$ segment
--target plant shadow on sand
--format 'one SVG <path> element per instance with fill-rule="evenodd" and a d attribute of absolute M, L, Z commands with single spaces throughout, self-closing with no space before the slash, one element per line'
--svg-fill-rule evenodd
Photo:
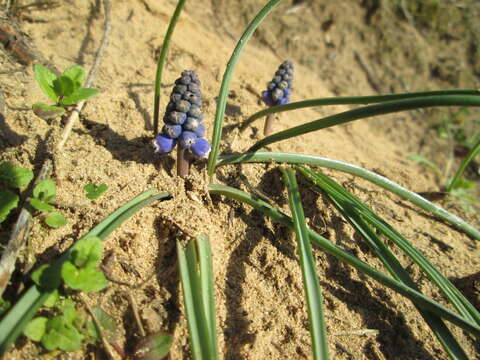
<path fill-rule="evenodd" d="M 107 125 L 84 119 L 82 122 L 86 130 L 73 130 L 80 134 L 85 134 L 91 136 L 95 143 L 106 148 L 112 155 L 115 159 L 123 162 L 128 161 L 133 161 L 140 164 L 154 164 L 158 169 L 161 165 L 172 177 L 172 172 L 175 162 L 172 156 L 168 154 L 164 156 L 159 156 L 154 153 L 154 148 L 152 144 L 153 138 L 146 136 L 138 137 L 130 140 L 114 131 Z"/>
<path fill-rule="evenodd" d="M 325 255 L 328 266 L 325 269 L 325 278 L 320 277 L 321 286 L 326 298 L 336 297 L 337 301 L 345 304 L 352 311 L 361 315 L 365 328 L 378 330 L 378 348 L 385 358 L 412 358 L 434 360 L 425 348 L 424 342 L 418 339 L 409 327 L 403 314 L 395 309 L 396 305 L 383 287 L 376 287 L 373 292 L 366 286 L 367 277 L 360 273 L 361 281 L 352 279 L 355 270 L 330 255 Z M 242 307 L 243 298 L 248 295 L 244 291 L 247 266 L 259 266 L 252 264 L 251 256 L 264 237 L 283 254 L 290 259 L 298 259 L 294 247 L 292 233 L 283 226 L 275 224 L 273 233 L 267 224 L 267 217 L 256 210 L 247 211 L 235 201 L 225 200 L 232 208 L 233 216 L 242 220 L 248 227 L 242 240 L 233 251 L 228 263 L 227 272 L 227 285 L 225 290 L 227 301 L 227 313 L 225 332 L 225 359 L 240 359 L 245 345 L 255 342 L 257 334 L 250 327 L 249 313 Z M 275 207 L 287 203 L 282 179 L 276 167 L 264 173 L 256 189 L 276 202 Z M 345 242 L 360 243 L 360 239 L 354 238 L 347 234 L 345 227 L 347 223 L 340 216 L 332 215 L 329 223 L 325 224 L 327 229 L 335 229 L 336 243 L 352 253 L 369 252 L 367 245 L 349 246 Z M 330 210 L 318 208 L 318 203 L 328 204 L 327 200 L 322 194 L 310 190 L 308 182 L 300 177 L 299 181 L 304 209 L 306 217 L 312 219 Z M 231 173 L 227 178 L 219 179 L 237 188 L 246 183 L 240 169 L 235 173 Z M 370 358 L 377 357 L 370 341 L 365 340 L 364 353 Z M 337 352 L 343 352 L 341 343 L 337 342 Z M 262 275 L 268 276 L 268 271 L 262 271 Z M 318 257 L 319 250 L 314 250 Z M 335 279 L 328 282 L 324 279 Z"/>

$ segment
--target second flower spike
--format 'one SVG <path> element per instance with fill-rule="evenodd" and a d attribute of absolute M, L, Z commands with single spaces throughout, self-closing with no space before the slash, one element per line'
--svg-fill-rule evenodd
<path fill-rule="evenodd" d="M 279 67 L 274 76 L 271 82 L 267 83 L 267 90 L 262 92 L 262 99 L 267 106 L 283 105 L 289 103 L 292 90 L 293 74 L 293 63 L 290 61 L 284 61 Z M 267 136 L 272 132 L 273 115 L 268 115 L 265 121 L 264 131 L 264 135 Z"/>

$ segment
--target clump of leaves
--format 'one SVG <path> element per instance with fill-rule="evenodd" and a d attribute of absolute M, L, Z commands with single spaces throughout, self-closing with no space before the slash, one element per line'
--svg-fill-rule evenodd
<path fill-rule="evenodd" d="M 104 274 L 97 268 L 101 261 L 103 250 L 102 241 L 97 237 L 87 237 L 79 240 L 74 244 L 67 259 L 59 265 L 43 265 L 32 274 L 32 279 L 37 285 L 46 289 L 57 288 L 62 281 L 69 288 L 80 291 L 91 292 L 96 292 L 105 288 L 108 284 Z"/>
<path fill-rule="evenodd" d="M 58 294 L 56 300 L 53 304 L 45 304 L 45 306 L 52 307 L 51 312 L 56 315 L 50 318 L 44 316 L 40 316 L 33 319 L 28 323 L 24 330 L 24 335 L 33 341 L 41 343 L 44 348 L 50 351 L 56 350 L 71 351 L 75 351 L 79 350 L 86 344 L 96 343 L 100 339 L 100 335 L 92 319 L 88 319 L 84 310 L 78 310 L 75 302 L 68 298 L 63 298 L 58 299 Z M 101 326 L 104 333 L 113 334 L 116 332 L 116 324 L 113 318 L 99 307 L 92 308 L 99 325 Z"/>
<path fill-rule="evenodd" d="M 91 200 L 94 200 L 98 198 L 102 195 L 108 190 L 108 186 L 107 185 L 103 183 L 99 185 L 97 185 L 94 183 L 90 183 L 86 185 L 85 185 L 83 189 L 84 189 L 87 198 Z"/>
<path fill-rule="evenodd" d="M 33 192 L 33 196 L 29 200 L 30 205 L 35 209 L 43 213 L 49 213 L 45 218 L 45 223 L 53 228 L 57 228 L 66 224 L 68 222 L 65 218 L 60 212 L 56 211 L 51 203 L 55 201 L 56 195 L 56 187 L 54 182 L 50 179 L 43 179 L 34 187 Z"/>
<path fill-rule="evenodd" d="M 7 162 L 2 162 L 0 165 L 0 223 L 4 221 L 12 209 L 16 208 L 20 199 L 18 192 L 29 184 L 33 178 L 33 172 L 27 169 L 17 166 L 15 166 Z"/>
<path fill-rule="evenodd" d="M 45 349 L 50 351 L 58 349 L 66 351 L 77 351 L 86 343 L 95 343 L 99 338 L 99 332 L 92 320 L 86 321 L 85 311 L 78 312 L 74 301 L 68 298 L 64 298 L 59 301 L 59 293 L 56 289 L 45 303 L 45 307 L 54 307 L 51 312 L 55 315 L 50 318 L 41 315 L 31 320 L 24 330 L 24 334 L 33 341 L 41 342 Z M 55 289 L 63 282 L 66 291 L 75 290 L 89 292 L 97 292 L 105 288 L 108 284 L 103 272 L 98 269 L 102 256 L 102 243 L 99 237 L 85 237 L 76 242 L 65 261 L 58 265 L 43 265 L 32 274 L 32 280 L 39 286 L 46 289 Z M 100 308 L 94 306 L 93 311 L 98 324 L 106 331 L 112 333 L 116 331 L 115 321 Z"/>
<path fill-rule="evenodd" d="M 64 114 L 67 106 L 75 104 L 83 100 L 86 100 L 98 94 L 99 89 L 93 88 L 86 88 L 82 87 L 85 80 L 85 72 L 82 66 L 75 65 L 66 69 L 62 74 L 58 76 L 44 66 L 38 64 L 33 66 L 36 80 L 41 89 L 54 103 L 54 105 L 50 105 L 40 102 L 33 104 L 32 109 L 36 115 L 44 119 L 51 119 Z"/>

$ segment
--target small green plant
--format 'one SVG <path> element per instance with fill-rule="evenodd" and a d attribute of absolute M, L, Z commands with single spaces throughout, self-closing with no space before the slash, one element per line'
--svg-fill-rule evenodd
<path fill-rule="evenodd" d="M 45 223 L 49 226 L 53 228 L 57 228 L 66 224 L 67 222 L 66 218 L 59 212 L 55 210 L 53 205 L 50 204 L 55 200 L 56 196 L 56 187 L 54 182 L 50 179 L 43 179 L 34 187 L 32 196 L 29 200 L 30 205 L 35 209 L 42 213 L 48 213 L 45 218 Z"/>
<path fill-rule="evenodd" d="M 49 105 L 42 102 L 38 102 L 32 105 L 33 112 L 38 116 L 44 119 L 51 119 L 64 114 L 67 106 L 75 104 L 79 102 L 90 98 L 98 94 L 99 89 L 93 88 L 86 88 L 82 87 L 85 80 L 85 71 L 81 66 L 75 65 L 66 69 L 62 74 L 58 76 L 44 66 L 38 64 L 33 66 L 36 80 L 41 89 L 54 103 L 54 105 Z"/>
<path fill-rule="evenodd" d="M 44 304 L 47 307 L 54 307 L 53 312 L 55 316 L 49 318 L 42 316 L 32 319 L 24 329 L 24 334 L 33 341 L 41 342 L 45 349 L 51 351 L 57 349 L 68 351 L 75 351 L 80 349 L 84 343 L 96 342 L 99 337 L 98 332 L 92 321 L 85 321 L 85 316 L 76 309 L 75 302 L 69 298 L 64 298 L 59 301 L 59 293 L 57 289 L 63 282 L 65 294 L 71 294 L 71 290 L 75 290 L 87 292 L 97 292 L 105 288 L 108 284 L 103 272 L 98 269 L 102 256 L 102 243 L 99 237 L 85 237 L 76 242 L 69 253 L 67 259 L 61 263 L 50 265 L 44 264 L 32 274 L 33 281 L 40 287 L 53 291 Z M 102 327 L 113 332 L 115 331 L 115 323 L 111 317 L 99 308 L 94 308 L 95 315 Z"/>
<path fill-rule="evenodd" d="M 76 351 L 81 349 L 86 344 L 96 343 L 100 338 L 99 332 L 93 320 L 87 318 L 85 311 L 77 309 L 77 305 L 72 299 L 56 296 L 53 304 L 45 304 L 45 307 L 51 307 L 50 312 L 55 315 L 50 318 L 43 316 L 36 317 L 28 323 L 23 332 L 26 337 L 35 342 L 40 342 L 45 349 L 52 351 L 57 349 L 65 351 Z M 94 307 L 92 310 L 98 323 L 102 326 L 102 331 L 112 335 L 116 333 L 116 324 L 113 318 L 102 310 L 100 307 Z"/>
<path fill-rule="evenodd" d="M 30 183 L 33 178 L 33 172 L 27 169 L 17 166 L 15 166 L 7 162 L 2 162 L 0 165 L 0 223 L 6 219 L 11 210 L 17 207 L 20 199 L 19 191 Z"/>
<path fill-rule="evenodd" d="M 33 281 L 39 286 L 48 289 L 58 287 L 62 281 L 70 289 L 87 292 L 96 292 L 101 290 L 106 287 L 108 283 L 102 271 L 97 269 L 102 257 L 102 243 L 99 237 L 85 237 L 76 242 L 69 253 L 67 259 L 60 264 L 50 265 L 44 264 L 32 274 Z"/>
<path fill-rule="evenodd" d="M 105 193 L 108 189 L 107 185 L 103 183 L 97 186 L 95 183 L 90 183 L 86 185 L 83 188 L 86 194 L 85 195 L 88 199 L 93 200 L 95 200 Z"/>

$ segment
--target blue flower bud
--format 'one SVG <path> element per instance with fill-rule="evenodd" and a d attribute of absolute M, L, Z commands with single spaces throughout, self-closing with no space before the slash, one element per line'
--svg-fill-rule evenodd
<path fill-rule="evenodd" d="M 175 124 L 180 125 L 184 123 L 187 117 L 187 116 L 185 113 L 176 111 L 172 111 L 168 114 L 167 119 L 171 124 Z"/>
<path fill-rule="evenodd" d="M 195 142 L 192 146 L 191 149 L 191 153 L 192 151 L 193 155 L 199 158 L 207 158 L 210 152 L 211 148 L 211 147 L 207 140 L 203 138 L 197 138 Z"/>
<path fill-rule="evenodd" d="M 183 94 L 186 90 L 187 92 L 187 86 L 185 85 L 180 84 L 175 86 L 174 85 L 173 92 L 176 93 Z"/>
<path fill-rule="evenodd" d="M 205 125 L 200 123 L 194 131 L 196 135 L 200 138 L 204 136 L 206 131 L 206 129 Z"/>
<path fill-rule="evenodd" d="M 192 117 L 199 118 L 201 116 L 202 116 L 201 108 L 197 105 L 192 105 L 189 111 L 188 110 L 188 115 Z"/>
<path fill-rule="evenodd" d="M 182 131 L 182 127 L 181 125 L 177 125 L 165 124 L 162 129 L 162 134 L 167 135 L 167 137 L 174 139 L 178 138 Z"/>
<path fill-rule="evenodd" d="M 183 129 L 191 131 L 194 131 L 199 126 L 200 122 L 200 120 L 196 118 L 191 117 L 187 117 L 187 118 L 184 124 L 183 125 Z"/>
<path fill-rule="evenodd" d="M 176 140 L 171 138 L 169 138 L 163 135 L 158 135 L 155 139 L 153 143 L 155 148 L 155 152 L 164 153 L 168 153 L 172 151 L 176 144 Z"/>
<path fill-rule="evenodd" d="M 176 110 L 183 113 L 187 113 L 189 110 L 191 106 L 190 102 L 189 102 L 185 100 L 180 100 L 176 102 L 175 105 Z"/>
<path fill-rule="evenodd" d="M 184 149 L 190 149 L 193 144 L 194 144 L 198 137 L 197 136 L 194 132 L 190 131 L 183 131 L 179 137 L 178 139 L 179 143 L 180 146 Z"/>

